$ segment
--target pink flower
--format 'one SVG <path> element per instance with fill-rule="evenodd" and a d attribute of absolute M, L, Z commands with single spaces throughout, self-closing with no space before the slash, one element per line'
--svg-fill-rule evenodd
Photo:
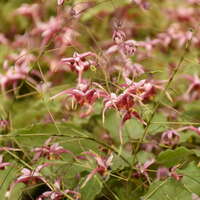
<path fill-rule="evenodd" d="M 81 187 L 84 187 L 89 180 L 97 173 L 98 173 L 102 176 L 105 176 L 105 174 L 108 170 L 109 168 L 112 164 L 113 155 L 111 154 L 108 158 L 104 158 L 95 153 L 88 152 L 84 152 L 84 154 L 85 154 L 92 157 L 93 158 L 94 158 L 97 164 L 97 167 L 90 172 L 90 174 L 89 174 L 84 182 Z"/>
<path fill-rule="evenodd" d="M 114 30 L 112 38 L 113 40 L 116 44 L 120 44 L 124 42 L 126 38 L 126 35 L 124 31 L 119 29 L 115 29 L 117 30 Z"/>
<path fill-rule="evenodd" d="M 63 4 L 64 2 L 64 0 L 57 0 L 57 3 L 59 6 Z"/>
<path fill-rule="evenodd" d="M 30 70 L 29 66 L 25 65 L 15 65 L 15 66 L 8 69 L 5 74 L 0 74 L 0 85 L 3 92 L 5 92 L 8 87 L 9 89 L 9 86 L 12 86 L 14 90 L 18 87 L 17 86 L 21 80 L 26 80 L 33 84 L 33 85 L 37 85 L 37 81 L 31 76 L 37 75 L 36 76 L 40 78 L 40 74 L 35 70 L 30 71 Z"/>
<path fill-rule="evenodd" d="M 186 75 L 184 76 L 188 81 L 189 79 L 190 84 L 187 90 L 183 96 L 183 99 L 189 102 L 190 102 L 200 99 L 200 80 L 198 76 L 196 75 L 192 76 L 190 75 Z"/>
<path fill-rule="evenodd" d="M 87 57 L 95 57 L 96 59 L 96 54 L 92 53 L 93 52 L 88 52 L 80 54 L 76 52 L 74 52 L 73 57 L 67 58 L 63 58 L 61 61 L 66 64 L 69 65 L 69 66 L 71 70 L 76 72 L 78 75 L 78 83 L 79 85 L 82 81 L 82 76 L 83 72 L 87 70 L 91 65 L 95 65 L 95 63 L 94 61 L 90 59 L 91 60 L 86 60 Z"/>
<path fill-rule="evenodd" d="M 51 145 L 50 144 L 51 140 L 52 142 L 52 138 L 49 138 L 44 144 L 42 147 L 38 147 L 33 149 L 32 151 L 36 153 L 35 154 L 33 160 L 37 160 L 41 157 L 47 157 L 48 159 L 52 159 L 53 155 L 54 156 L 57 158 L 59 158 L 59 155 L 65 153 L 73 153 L 71 152 L 70 151 L 65 149 L 57 143 L 55 143 Z"/>
<path fill-rule="evenodd" d="M 83 82 L 80 84 L 78 84 L 78 88 L 71 89 L 65 90 L 59 93 L 52 97 L 50 98 L 53 99 L 54 99 L 61 95 L 65 95 L 64 94 L 71 96 L 69 97 L 73 97 L 80 106 L 86 106 L 87 110 L 87 111 L 79 116 L 84 117 L 85 117 L 89 115 L 92 111 L 93 110 L 92 106 L 99 97 L 105 96 L 105 92 L 103 92 L 99 89 L 94 88 L 90 89 L 88 83 Z"/>
<path fill-rule="evenodd" d="M 56 191 L 47 191 L 45 192 L 36 199 L 39 200 L 44 200 L 48 198 L 50 200 L 61 200 L 69 194 L 73 195 L 73 197 L 77 200 L 80 198 L 80 193 L 77 192 L 72 190 L 67 190 L 69 189 L 62 191 L 61 188 L 61 180 L 59 179 L 57 180 L 56 180 L 54 184 Z"/>
<path fill-rule="evenodd" d="M 121 94 L 117 96 L 115 93 L 111 93 L 111 94 L 104 98 L 104 104 L 103 117 L 104 119 L 104 114 L 107 109 L 112 108 L 116 109 L 121 112 L 122 112 L 123 115 L 122 124 L 127 120 L 132 118 L 133 117 L 137 118 L 140 121 L 144 124 L 147 124 L 142 119 L 139 114 L 134 108 L 137 105 L 143 105 L 143 101 L 149 100 L 148 99 L 152 96 L 153 96 L 155 92 L 153 84 L 150 83 L 145 80 L 142 80 L 138 82 L 133 82 L 129 80 L 129 82 L 131 83 L 122 85 L 123 89 L 124 87 L 125 89 Z"/>
<path fill-rule="evenodd" d="M 162 180 L 168 178 L 170 174 L 169 169 L 165 167 L 161 167 L 159 168 L 158 169 L 156 175 L 158 180 Z"/>
<path fill-rule="evenodd" d="M 39 17 L 39 5 L 37 4 L 22 4 L 22 6 L 17 9 L 14 14 L 19 14 L 24 16 L 31 17 L 34 21 L 36 23 L 40 20 Z"/>
<path fill-rule="evenodd" d="M 176 180 L 178 181 L 182 179 L 183 175 L 177 173 L 176 170 L 178 167 L 179 166 L 175 166 L 171 168 L 170 172 L 170 176 Z"/>
<path fill-rule="evenodd" d="M 37 168 L 36 166 L 36 169 L 31 171 L 30 169 L 25 168 L 24 167 L 21 171 L 22 174 L 12 183 L 11 184 L 9 189 L 6 193 L 5 195 L 8 199 L 9 198 L 13 190 L 16 185 L 16 184 L 20 183 L 29 184 L 31 182 L 41 182 L 41 181 L 45 183 L 47 183 L 46 179 L 40 174 L 40 172 L 43 168 L 48 166 L 52 164 L 48 163 L 45 163 L 41 165 L 40 164 Z"/>
<path fill-rule="evenodd" d="M 153 158 L 147 161 L 143 164 L 137 164 L 136 169 L 137 167 L 137 172 L 132 175 L 137 177 L 139 176 L 143 176 L 146 177 L 146 178 L 150 184 L 150 181 L 148 173 L 148 169 L 154 162 L 155 164 L 155 159 Z"/>
<path fill-rule="evenodd" d="M 41 50 L 43 50 L 49 41 L 53 38 L 62 30 L 63 26 L 63 19 L 59 17 L 51 17 L 48 22 L 43 22 L 39 21 L 36 25 L 36 27 L 32 29 L 31 34 L 33 36 L 41 35 L 43 39 L 41 45 Z"/>
<path fill-rule="evenodd" d="M 169 146 L 173 146 L 177 144 L 178 144 L 180 136 L 178 132 L 175 130 L 168 130 L 170 131 L 166 131 L 162 134 L 161 139 L 161 143 L 166 145 Z"/>

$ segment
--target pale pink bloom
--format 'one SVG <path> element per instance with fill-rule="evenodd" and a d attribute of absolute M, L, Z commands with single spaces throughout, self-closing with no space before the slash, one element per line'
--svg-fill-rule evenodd
<path fill-rule="evenodd" d="M 138 177 L 143 176 L 148 180 L 149 184 L 150 183 L 150 179 L 148 173 L 148 169 L 151 165 L 155 163 L 155 159 L 153 158 L 151 158 L 151 159 L 147 161 L 143 164 L 139 163 L 136 165 L 137 171 L 137 172 L 132 175 Z"/>
<path fill-rule="evenodd" d="M 9 121 L 7 120 L 0 120 L 0 129 L 6 129 L 9 125 Z"/>
<path fill-rule="evenodd" d="M 105 176 L 105 174 L 109 169 L 112 164 L 113 157 L 112 153 L 109 157 L 105 158 L 102 157 L 95 153 L 89 152 L 83 152 L 83 154 L 90 156 L 95 159 L 97 166 L 95 169 L 93 169 L 87 177 L 86 179 L 82 185 L 83 188 L 89 180 L 96 174 L 98 173 L 99 174 L 102 176 Z"/>
<path fill-rule="evenodd" d="M 79 85 L 82 81 L 82 78 L 83 72 L 87 70 L 90 66 L 95 65 L 95 61 L 90 59 L 85 59 L 88 57 L 95 57 L 96 59 L 96 54 L 95 54 L 91 52 L 87 52 L 80 54 L 76 52 L 74 52 L 73 57 L 68 58 L 64 58 L 60 61 L 68 65 L 72 71 L 75 71 L 78 75 L 78 83 Z"/>
<path fill-rule="evenodd" d="M 88 83 L 84 83 L 83 79 L 82 81 L 78 86 L 77 88 L 73 88 L 66 90 L 63 91 L 57 94 L 50 98 L 53 99 L 54 99 L 58 97 L 59 96 L 63 95 L 67 95 L 75 99 L 77 104 L 78 104 L 81 106 L 85 106 L 87 109 L 84 113 L 80 114 L 80 117 L 86 117 L 93 111 L 93 107 L 92 107 L 94 103 L 95 103 L 97 99 L 106 95 L 103 91 L 99 89 L 93 88 L 90 89 Z"/>
<path fill-rule="evenodd" d="M 175 166 L 171 168 L 170 172 L 170 176 L 176 180 L 178 181 L 182 179 L 183 175 L 177 173 L 176 170 L 178 167 L 179 166 Z"/>
<path fill-rule="evenodd" d="M 190 84 L 187 90 L 183 96 L 183 99 L 189 102 L 190 102 L 200 99 L 200 80 L 198 76 L 196 75 L 192 76 L 190 75 L 186 75 L 184 76 L 190 83 Z"/>
<path fill-rule="evenodd" d="M 64 0 L 57 0 L 57 3 L 59 6 L 63 4 L 64 2 Z"/>
<path fill-rule="evenodd" d="M 33 85 L 37 85 L 37 81 L 33 78 L 35 77 L 40 78 L 40 73 L 36 70 L 30 70 L 29 63 L 32 59 L 31 55 L 27 54 L 23 54 L 23 50 L 21 53 L 17 58 L 16 55 L 12 55 L 8 58 L 12 60 L 13 58 L 15 61 L 15 63 L 14 67 L 8 67 L 8 64 L 5 60 L 3 68 L 7 70 L 6 71 L 4 74 L 0 74 L 0 85 L 3 92 L 5 92 L 7 88 L 9 88 L 11 85 L 14 90 L 15 90 L 20 81 L 25 80 L 26 80 L 33 84 Z"/>
<path fill-rule="evenodd" d="M 178 144 L 180 136 L 178 132 L 175 130 L 168 130 L 170 131 L 166 131 L 162 134 L 161 139 L 161 143 L 168 146 L 173 146 L 177 144 Z"/>
<path fill-rule="evenodd" d="M 124 42 L 126 38 L 126 35 L 124 31 L 119 29 L 115 29 L 117 30 L 114 30 L 112 38 L 113 40 L 116 44 L 120 44 Z"/>
<path fill-rule="evenodd" d="M 142 81 L 136 82 L 128 81 L 128 84 L 126 84 L 122 85 L 122 88 L 125 88 L 123 92 L 117 96 L 114 92 L 105 97 L 104 100 L 103 118 L 104 118 L 104 114 L 107 109 L 113 108 L 119 111 L 123 114 L 122 124 L 124 124 L 126 120 L 127 120 L 133 117 L 137 118 L 140 121 L 144 124 L 146 124 L 139 114 L 134 108 L 135 106 L 139 105 L 143 105 L 143 102 L 146 101 L 155 94 L 155 87 L 152 83 L 145 80 L 140 80 Z"/>
<path fill-rule="evenodd" d="M 156 176 L 158 180 L 162 180 L 168 178 L 170 176 L 170 172 L 168 168 L 164 167 L 159 167 L 157 171 Z"/>
<path fill-rule="evenodd" d="M 31 17 L 34 21 L 36 23 L 40 20 L 39 5 L 37 4 L 22 4 L 21 7 L 20 7 L 13 13 L 15 14 L 19 14 L 24 16 Z"/>
<path fill-rule="evenodd" d="M 50 200 L 61 200 L 65 197 L 67 197 L 64 195 L 73 195 L 73 199 L 78 200 L 80 197 L 80 193 L 77 192 L 72 190 L 67 190 L 69 189 L 62 191 L 61 188 L 61 180 L 59 179 L 57 179 L 54 184 L 56 190 L 54 191 L 47 191 L 45 192 L 36 199 L 39 200 L 44 200 L 48 198 Z"/>
<path fill-rule="evenodd" d="M 72 153 L 72 152 L 66 149 L 65 149 L 57 143 L 55 143 L 51 145 L 50 146 L 50 142 L 51 142 L 53 138 L 50 137 L 49 139 L 45 141 L 44 145 L 41 147 L 37 147 L 32 150 L 32 151 L 36 153 L 35 154 L 33 159 L 34 161 L 39 159 L 41 157 L 45 157 L 49 159 L 51 159 L 53 155 L 54 156 L 57 158 L 59 158 L 59 155 L 65 153 Z"/>
<path fill-rule="evenodd" d="M 63 26 L 63 19 L 59 17 L 51 17 L 48 22 L 43 22 L 39 21 L 36 25 L 36 27 L 32 29 L 31 34 L 32 35 L 34 36 L 41 35 L 41 36 L 43 39 L 41 44 L 42 50 L 49 41 L 53 38 L 62 30 Z"/>
<path fill-rule="evenodd" d="M 21 171 L 21 175 L 12 183 L 11 184 L 9 190 L 6 192 L 5 197 L 9 198 L 13 190 L 16 185 L 16 184 L 21 183 L 27 184 L 32 181 L 41 182 L 47 183 L 46 179 L 40 174 L 40 172 L 43 168 L 48 166 L 52 164 L 48 163 L 45 163 L 43 164 L 38 166 L 35 170 L 31 170 L 26 168 L 23 168 Z"/>

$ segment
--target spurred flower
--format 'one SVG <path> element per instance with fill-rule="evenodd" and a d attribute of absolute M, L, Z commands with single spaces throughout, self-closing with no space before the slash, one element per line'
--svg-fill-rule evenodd
<path fill-rule="evenodd" d="M 82 78 L 83 72 L 87 70 L 90 66 L 95 65 L 95 61 L 90 59 L 85 59 L 88 57 L 95 57 L 96 59 L 96 54 L 95 54 L 91 52 L 87 52 L 80 54 L 76 52 L 74 52 L 73 57 L 68 58 L 64 58 L 60 61 L 68 65 L 72 71 L 75 71 L 78 75 L 78 83 L 79 85 L 82 81 Z"/>
<path fill-rule="evenodd" d="M 95 169 L 93 169 L 87 177 L 83 184 L 82 185 L 83 188 L 89 180 L 96 174 L 98 173 L 99 174 L 102 176 L 105 176 L 106 174 L 107 171 L 108 173 L 109 168 L 112 164 L 113 155 L 111 154 L 109 157 L 105 158 L 101 156 L 98 155 L 98 154 L 90 152 L 83 152 L 83 154 L 87 155 L 93 158 L 94 159 L 95 159 L 97 166 Z"/>
<path fill-rule="evenodd" d="M 50 200 L 61 200 L 65 197 L 67 197 L 67 195 L 73 195 L 73 199 L 78 200 L 80 197 L 80 193 L 77 192 L 72 190 L 67 189 L 67 190 L 62 191 L 61 188 L 61 180 L 59 179 L 57 179 L 54 184 L 55 188 L 55 191 L 47 191 L 45 192 L 36 199 L 39 200 L 44 200 L 48 198 Z"/>
<path fill-rule="evenodd" d="M 42 182 L 47 183 L 46 179 L 40 174 L 40 172 L 43 168 L 48 166 L 52 164 L 49 163 L 45 163 L 41 165 L 38 165 L 35 170 L 31 170 L 26 168 L 23 168 L 21 171 L 21 175 L 19 176 L 18 177 L 13 183 L 11 183 L 9 190 L 6 192 L 5 197 L 9 198 L 15 186 L 19 183 L 30 184 L 28 183 Z"/>
<path fill-rule="evenodd" d="M 52 159 L 53 155 L 55 158 L 59 158 L 59 155 L 65 153 L 72 153 L 72 152 L 66 149 L 65 149 L 57 143 L 55 143 L 51 145 L 50 146 L 50 142 L 51 142 L 53 138 L 51 136 L 49 139 L 45 141 L 44 145 L 41 147 L 34 148 L 32 151 L 36 153 L 35 154 L 33 160 L 37 160 L 41 157 L 45 157 L 49 159 Z"/>
<path fill-rule="evenodd" d="M 169 146 L 173 146 L 177 144 L 178 144 L 180 136 L 178 132 L 175 130 L 168 130 L 170 131 L 166 131 L 162 134 L 161 139 L 161 143 L 166 145 Z"/>
<path fill-rule="evenodd" d="M 200 99 L 200 80 L 198 76 L 196 75 L 193 76 L 189 75 L 184 75 L 184 76 L 190 83 L 190 84 L 187 90 L 183 96 L 183 99 L 187 101 L 192 102 L 192 101 Z"/>
<path fill-rule="evenodd" d="M 142 80 L 138 82 L 134 82 L 130 81 L 130 82 L 131 83 L 122 85 L 122 88 L 126 88 L 125 89 L 121 94 L 117 96 L 115 93 L 111 93 L 111 94 L 104 98 L 104 104 L 103 117 L 106 110 L 112 108 L 116 109 L 122 113 L 123 115 L 122 124 L 127 120 L 132 118 L 133 117 L 137 118 L 140 121 L 144 124 L 146 124 L 139 114 L 135 109 L 136 104 L 137 105 L 143 105 L 143 101 L 147 100 L 148 99 L 155 94 L 153 84 L 150 83 L 145 80 Z"/>
<path fill-rule="evenodd" d="M 63 95 L 67 95 L 75 99 L 78 105 L 79 104 L 81 106 L 85 106 L 87 109 L 88 110 L 79 116 L 84 117 L 85 117 L 89 115 L 92 111 L 93 110 L 92 106 L 99 97 L 105 96 L 105 91 L 104 93 L 101 89 L 91 88 L 90 90 L 88 82 L 82 80 L 82 83 L 78 84 L 77 88 L 73 88 L 66 90 L 63 91 L 59 93 L 52 97 L 50 98 L 53 99 L 54 99 L 58 97 L 59 96 Z"/>
<path fill-rule="evenodd" d="M 147 161 L 143 164 L 139 163 L 136 165 L 137 171 L 137 172 L 132 175 L 137 177 L 140 176 L 144 176 L 148 181 L 150 184 L 150 179 L 148 173 L 148 169 L 151 165 L 155 163 L 155 159 L 153 158 Z"/>

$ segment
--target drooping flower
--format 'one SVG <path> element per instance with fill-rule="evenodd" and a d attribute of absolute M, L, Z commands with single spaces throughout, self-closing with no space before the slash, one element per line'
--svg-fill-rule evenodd
<path fill-rule="evenodd" d="M 148 173 L 148 169 L 151 165 L 155 163 L 155 159 L 153 158 L 151 158 L 151 159 L 147 161 L 143 164 L 139 163 L 136 165 L 137 171 L 137 172 L 132 175 L 137 177 L 140 176 L 144 176 L 150 184 L 150 179 Z"/>
<path fill-rule="evenodd" d="M 95 54 L 91 52 L 87 52 L 80 54 L 76 52 L 74 52 L 73 57 L 68 58 L 64 58 L 60 61 L 68 65 L 72 71 L 75 71 L 78 75 L 78 83 L 79 85 L 82 81 L 82 76 L 84 71 L 88 70 L 90 66 L 95 65 L 95 61 L 90 59 L 85 59 L 88 57 L 95 57 L 96 59 L 96 54 Z"/>
<path fill-rule="evenodd" d="M 170 174 L 170 172 L 168 168 L 164 167 L 159 167 L 157 171 L 156 176 L 158 180 L 162 180 L 168 178 Z"/>
<path fill-rule="evenodd" d="M 53 99 L 54 99 L 58 97 L 59 96 L 63 95 L 67 95 L 75 99 L 77 103 L 78 104 L 83 107 L 84 105 L 87 109 L 87 111 L 79 115 L 82 117 L 86 117 L 91 113 L 93 109 L 93 105 L 97 99 L 103 96 L 105 96 L 105 92 L 99 89 L 93 88 L 90 89 L 88 83 L 82 80 L 82 83 L 78 84 L 77 88 L 73 88 L 66 90 L 63 91 L 59 93 L 52 97 L 50 98 Z"/>
<path fill-rule="evenodd" d="M 166 131 L 162 134 L 161 139 L 161 143 L 168 146 L 172 146 L 176 145 L 179 141 L 180 136 L 178 132 L 175 130 L 170 130 Z"/>
<path fill-rule="evenodd" d="M 51 136 L 49 139 L 45 141 L 44 145 L 41 147 L 37 147 L 32 150 L 32 151 L 36 153 L 35 154 L 33 159 L 34 161 L 39 159 L 41 157 L 45 157 L 49 159 L 52 159 L 53 156 L 55 156 L 55 158 L 59 158 L 59 155 L 65 153 L 72 153 L 72 152 L 66 149 L 65 149 L 57 143 L 55 143 L 51 145 L 50 146 L 50 142 L 51 142 L 53 138 Z"/>
<path fill-rule="evenodd" d="M 82 185 L 83 188 L 89 180 L 96 174 L 98 173 L 99 174 L 102 176 L 105 176 L 106 174 L 107 171 L 108 173 L 109 168 L 112 164 L 113 155 L 111 154 L 109 157 L 105 158 L 101 156 L 98 155 L 98 154 L 90 152 L 83 152 L 83 154 L 87 155 L 95 159 L 97 166 L 96 168 L 91 171 Z"/>
<path fill-rule="evenodd" d="M 80 193 L 72 190 L 67 189 L 67 190 L 62 191 L 61 188 L 61 180 L 59 179 L 57 179 L 54 184 L 55 188 L 55 191 L 47 191 L 40 195 L 37 199 L 38 200 L 44 200 L 48 198 L 50 200 L 60 200 L 64 198 L 65 197 L 67 197 L 67 195 L 73 195 L 73 199 L 78 200 L 80 197 Z"/>
<path fill-rule="evenodd" d="M 183 96 L 183 99 L 189 102 L 190 102 L 200 99 L 200 80 L 198 76 L 196 75 L 192 76 L 190 75 L 186 75 L 184 76 L 190 83 L 190 84 L 187 90 Z"/>
<path fill-rule="evenodd" d="M 23 168 L 21 171 L 21 175 L 17 177 L 17 179 L 12 183 L 11 184 L 9 190 L 6 192 L 5 197 L 9 198 L 13 190 L 18 183 L 22 183 L 27 184 L 31 183 L 40 182 L 47 183 L 46 179 L 40 174 L 40 172 L 43 168 L 48 166 L 52 164 L 48 163 L 45 163 L 41 165 L 38 165 L 35 170 L 31 170 L 26 168 Z"/>
<path fill-rule="evenodd" d="M 126 89 L 118 96 L 114 93 L 111 93 L 111 94 L 104 98 L 104 104 L 103 117 L 106 110 L 112 108 L 116 109 L 122 113 L 123 114 L 122 123 L 122 124 L 126 122 L 125 121 L 134 117 L 136 118 L 144 124 L 146 124 L 139 114 L 135 109 L 136 104 L 137 105 L 143 105 L 143 101 L 145 101 L 149 98 L 154 95 L 154 88 L 153 84 L 150 83 L 145 80 L 142 80 L 138 82 L 132 82 L 131 80 L 129 84 L 124 84 L 122 87 Z"/>

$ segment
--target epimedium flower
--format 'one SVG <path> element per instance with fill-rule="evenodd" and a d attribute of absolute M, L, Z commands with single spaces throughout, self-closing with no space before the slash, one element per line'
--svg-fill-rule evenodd
<path fill-rule="evenodd" d="M 0 130 L 3 129 L 3 130 L 7 128 L 9 125 L 9 121 L 7 120 L 1 119 L 0 122 Z"/>
<path fill-rule="evenodd" d="M 161 139 L 161 143 L 168 146 L 173 146 L 177 144 L 178 144 L 180 136 L 178 132 L 175 130 L 170 130 L 166 131 L 162 134 Z"/>
<path fill-rule="evenodd" d="M 154 95 L 153 85 L 145 80 L 142 80 L 138 82 L 133 82 L 129 80 L 129 83 L 127 84 L 122 85 L 122 88 L 125 88 L 123 92 L 117 96 L 115 93 L 112 93 L 106 97 L 104 99 L 103 120 L 104 118 L 104 114 L 107 109 L 113 108 L 119 111 L 123 114 L 122 124 L 126 122 L 125 121 L 134 117 L 144 124 L 146 124 L 144 120 L 140 117 L 139 113 L 134 108 L 138 105 L 143 105 L 143 102 L 149 98 Z"/>
<path fill-rule="evenodd" d="M 46 22 L 39 21 L 35 24 L 37 25 L 32 29 L 30 34 L 33 36 L 41 36 L 42 38 L 41 47 L 40 45 L 42 51 L 43 50 L 50 40 L 56 36 L 56 34 L 58 34 L 63 28 L 62 24 L 63 26 L 64 20 L 62 18 L 58 17 L 52 17 Z"/>
<path fill-rule="evenodd" d="M 151 165 L 155 163 L 155 159 L 153 158 L 152 158 L 148 160 L 143 164 L 139 163 L 136 165 L 137 172 L 132 175 L 136 177 L 144 176 L 150 184 L 150 181 L 151 183 L 148 173 L 148 169 Z"/>
<path fill-rule="evenodd" d="M 20 81 L 25 80 L 26 80 L 33 84 L 33 85 L 37 85 L 37 81 L 33 78 L 36 77 L 41 78 L 40 75 L 40 73 L 36 70 L 30 70 L 29 65 L 23 62 L 19 64 L 17 63 L 12 67 L 8 67 L 8 66 L 7 62 L 4 62 L 4 69 L 6 69 L 6 71 L 3 75 L 3 73 L 0 74 L 0 85 L 3 92 L 5 93 L 6 89 L 10 87 L 10 86 L 15 90 Z"/>
<path fill-rule="evenodd" d="M 59 179 L 57 179 L 54 184 L 55 188 L 55 191 L 47 191 L 40 195 L 37 199 L 38 200 L 44 200 L 48 198 L 50 200 L 61 200 L 65 197 L 67 197 L 67 195 L 73 195 L 73 199 L 77 200 L 80 199 L 80 193 L 72 190 L 67 189 L 62 191 L 61 188 L 61 180 Z"/>
<path fill-rule="evenodd" d="M 17 179 L 13 182 L 12 182 L 8 191 L 6 192 L 5 197 L 9 198 L 13 190 L 18 183 L 23 183 L 27 185 L 33 183 L 41 182 L 46 183 L 47 183 L 46 179 L 40 174 L 40 172 L 43 168 L 48 166 L 52 164 L 49 163 L 45 163 L 41 165 L 39 165 L 35 168 L 37 169 L 32 170 L 27 168 L 23 168 L 21 171 L 21 175 L 17 177 Z"/>
<path fill-rule="evenodd" d="M 169 169 L 165 167 L 159 167 L 156 173 L 156 176 L 158 180 L 163 180 L 169 177 L 170 173 Z"/>
<path fill-rule="evenodd" d="M 95 153 L 91 152 L 84 152 L 82 153 L 86 155 L 86 156 L 90 156 L 92 158 L 96 161 L 97 167 L 91 171 L 85 180 L 81 187 L 84 187 L 87 183 L 94 175 L 98 173 L 99 174 L 104 177 L 105 175 L 106 177 L 108 170 L 109 172 L 109 169 L 112 164 L 113 157 L 112 153 L 109 157 L 103 157 Z"/>
<path fill-rule="evenodd" d="M 17 10 L 16 9 L 14 13 L 15 15 L 17 14 L 29 17 L 31 17 L 36 24 L 40 19 L 39 4 L 22 4 L 21 8 L 20 6 Z"/>
<path fill-rule="evenodd" d="M 168 130 L 162 133 L 161 139 L 161 143 L 168 146 L 173 146 L 177 144 L 178 144 L 180 137 L 180 132 L 188 130 L 190 130 L 196 132 L 199 136 L 200 134 L 200 128 L 197 128 L 193 126 L 186 126 L 176 129 Z"/>
<path fill-rule="evenodd" d="M 82 79 L 82 83 L 78 84 L 77 88 L 73 88 L 65 90 L 57 94 L 50 98 L 53 99 L 54 99 L 58 97 L 59 96 L 63 95 L 67 95 L 71 97 L 76 100 L 77 104 L 83 107 L 84 105 L 87 109 L 86 112 L 85 112 L 79 115 L 82 117 L 86 117 L 92 112 L 93 108 L 92 106 L 96 101 L 99 98 L 106 95 L 101 89 L 94 88 L 90 88 L 90 87 L 87 81 L 83 81 Z"/>
<path fill-rule="evenodd" d="M 45 141 L 44 145 L 41 147 L 37 147 L 32 150 L 32 151 L 36 153 L 35 154 L 33 159 L 34 161 L 39 159 L 41 157 L 45 157 L 49 159 L 52 159 L 52 157 L 59 158 L 59 155 L 65 153 L 72 153 L 72 152 L 66 149 L 65 149 L 57 143 L 53 143 L 51 146 L 50 144 L 53 139 L 51 136 L 49 139 Z"/>
<path fill-rule="evenodd" d="M 191 76 L 193 75 L 184 75 L 184 79 L 185 77 L 190 83 L 190 84 L 187 90 L 183 96 L 183 99 L 189 102 L 190 102 L 200 99 L 200 80 L 198 76 L 197 75 Z"/>
<path fill-rule="evenodd" d="M 124 31 L 119 29 L 119 28 L 115 30 L 114 30 L 112 38 L 113 40 L 116 44 L 120 44 L 124 42 L 126 38 L 126 35 Z"/>
<path fill-rule="evenodd" d="M 167 179 L 165 178 L 171 177 L 175 179 L 177 181 L 182 180 L 180 179 L 184 176 L 180 174 L 176 172 L 176 171 L 179 166 L 180 165 L 176 165 L 172 167 L 168 169 L 169 168 L 163 167 L 158 168 L 156 175 L 157 175 L 157 179 L 160 180 Z"/>
<path fill-rule="evenodd" d="M 87 52 L 80 54 L 76 52 L 74 52 L 73 56 L 69 58 L 65 58 L 61 59 L 61 62 L 67 64 L 70 68 L 71 70 L 76 72 L 78 75 L 78 83 L 79 85 L 82 81 L 82 76 L 84 71 L 88 70 L 90 66 L 95 65 L 95 61 L 90 59 L 85 59 L 88 57 L 97 57 L 97 55 L 91 52 Z"/>

